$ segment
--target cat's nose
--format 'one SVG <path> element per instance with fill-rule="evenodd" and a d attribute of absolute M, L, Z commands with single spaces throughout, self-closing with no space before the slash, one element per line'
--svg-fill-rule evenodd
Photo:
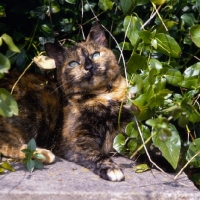
<path fill-rule="evenodd" d="M 92 64 L 88 64 L 90 65 L 85 65 L 85 69 L 89 71 L 90 70 L 93 68 Z"/>
<path fill-rule="evenodd" d="M 84 70 L 91 70 L 93 68 L 93 64 L 91 60 L 90 62 L 89 58 L 88 60 L 86 60 L 84 68 L 86 69 Z"/>

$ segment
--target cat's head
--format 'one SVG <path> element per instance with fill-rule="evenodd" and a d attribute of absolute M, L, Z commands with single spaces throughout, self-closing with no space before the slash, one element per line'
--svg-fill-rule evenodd
<path fill-rule="evenodd" d="M 89 91 L 101 89 L 109 89 L 109 87 L 112 87 L 112 82 L 119 76 L 120 70 L 115 57 L 111 50 L 107 48 L 107 42 L 103 28 L 98 21 L 96 22 L 91 29 L 88 36 L 86 41 L 70 47 L 66 48 L 56 44 L 50 43 L 45 43 L 45 49 L 48 56 L 54 59 L 56 64 L 57 70 L 57 76 L 59 83 L 63 88 L 65 92 L 72 90 L 75 92 Z"/>

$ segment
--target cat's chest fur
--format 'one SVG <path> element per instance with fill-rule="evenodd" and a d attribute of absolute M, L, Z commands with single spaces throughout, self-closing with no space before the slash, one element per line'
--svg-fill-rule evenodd
<path fill-rule="evenodd" d="M 112 147 L 112 142 L 116 134 L 118 127 L 118 123 L 120 123 L 118 120 L 119 113 L 125 96 L 126 90 L 126 82 L 123 77 L 119 76 L 117 80 L 113 84 L 112 88 L 108 91 L 106 88 L 102 88 L 97 91 L 92 91 L 86 94 L 82 93 L 69 96 L 66 104 L 63 108 L 64 117 L 63 122 L 63 132 L 62 130 L 63 137 L 70 141 L 74 133 L 75 135 L 75 130 L 81 134 L 84 134 L 84 130 L 87 130 L 87 135 L 90 134 L 90 138 L 95 137 L 95 141 L 97 141 L 98 148 L 101 149 L 102 154 L 107 154 L 111 151 Z M 126 119 L 130 119 L 130 114 L 128 114 Z M 123 115 L 125 110 L 126 109 L 122 109 Z M 123 122 L 121 126 L 124 126 Z"/>

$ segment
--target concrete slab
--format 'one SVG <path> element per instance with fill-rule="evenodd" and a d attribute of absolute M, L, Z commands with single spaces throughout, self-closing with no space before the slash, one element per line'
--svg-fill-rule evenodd
<path fill-rule="evenodd" d="M 149 171 L 142 173 L 135 173 L 132 167 L 134 165 L 133 161 L 120 157 L 113 159 L 123 167 L 126 178 L 126 180 L 122 182 L 111 182 L 103 180 L 86 169 L 73 163 L 60 159 L 55 163 L 51 165 L 46 165 L 44 170 L 37 170 L 32 173 L 28 172 L 23 165 L 18 163 L 14 164 L 15 172 L 7 172 L 3 175 L 0 175 L 0 200 L 51 200 L 55 199 L 57 200 L 68 199 L 72 200 L 83 199 L 98 199 L 127 200 L 131 199 L 138 200 L 176 200 L 180 199 L 195 200 L 200 199 L 200 192 L 187 177 L 185 174 L 180 175 L 176 182 L 173 180 L 174 176 L 172 175 L 167 176 L 156 170 Z"/>

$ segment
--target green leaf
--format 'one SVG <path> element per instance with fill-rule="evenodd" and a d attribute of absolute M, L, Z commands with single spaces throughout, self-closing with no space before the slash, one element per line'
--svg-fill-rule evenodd
<path fill-rule="evenodd" d="M 22 149 L 21 151 L 25 153 L 28 153 L 33 154 L 34 151 L 32 151 L 29 149 Z"/>
<path fill-rule="evenodd" d="M 33 172 L 35 166 L 35 162 L 34 161 L 30 159 L 31 160 L 28 160 L 26 164 L 27 166 L 28 171 Z"/>
<path fill-rule="evenodd" d="M 157 75 L 163 67 L 161 62 L 159 60 L 155 59 L 150 59 L 150 62 L 149 62 L 151 70 L 153 68 L 157 69 L 157 73 L 158 71 Z"/>
<path fill-rule="evenodd" d="M 168 70 L 163 76 L 166 78 L 167 82 L 168 83 L 173 85 L 177 85 L 179 83 L 184 79 L 180 71 L 175 69 L 168 69 Z"/>
<path fill-rule="evenodd" d="M 189 120 L 188 116 L 180 116 L 178 120 L 178 124 L 180 127 L 185 128 L 186 126 L 187 124 L 188 126 Z"/>
<path fill-rule="evenodd" d="M 141 24 L 141 20 L 138 18 L 134 16 L 135 17 L 131 16 L 126 16 L 124 20 L 124 29 L 127 34 L 127 36 L 129 39 L 133 47 L 135 45 L 139 37 L 139 34 L 138 34 L 140 30 Z"/>
<path fill-rule="evenodd" d="M 32 17 L 36 17 L 42 20 L 46 19 L 45 18 L 46 12 L 48 11 L 48 7 L 45 5 L 38 7 L 34 10 L 31 11 L 30 14 Z"/>
<path fill-rule="evenodd" d="M 130 122 L 126 127 L 125 131 L 126 135 L 130 138 L 138 138 L 138 132 L 137 127 L 135 123 L 136 122 Z"/>
<path fill-rule="evenodd" d="M 4 168 L 1 168 L 0 166 L 0 173 L 4 173 L 5 172 Z"/>
<path fill-rule="evenodd" d="M 122 48 L 123 46 L 123 50 L 133 50 L 133 45 L 132 47 L 131 43 L 127 42 L 123 42 L 118 45 Z"/>
<path fill-rule="evenodd" d="M 65 0 L 66 2 L 71 4 L 75 4 L 75 0 Z"/>
<path fill-rule="evenodd" d="M 144 30 L 145 31 L 141 31 L 138 33 L 140 37 L 144 42 L 146 44 L 150 44 L 151 40 L 151 32 Z"/>
<path fill-rule="evenodd" d="M 156 112 L 152 109 L 149 109 L 151 108 L 147 105 L 146 100 L 147 99 L 146 94 L 143 94 L 141 95 L 137 98 L 133 100 L 133 104 L 137 106 L 139 108 L 140 112 L 137 116 L 137 118 L 141 121 L 148 119 L 154 115 L 155 113 Z"/>
<path fill-rule="evenodd" d="M 150 84 L 150 85 L 154 85 L 155 83 L 157 73 L 158 75 L 158 70 L 155 68 L 151 68 L 153 69 L 150 69 L 149 73 L 148 80 Z"/>
<path fill-rule="evenodd" d="M 48 36 L 52 36 L 52 31 L 50 27 L 46 24 L 42 24 L 41 27 L 42 32 L 48 37 Z"/>
<path fill-rule="evenodd" d="M 163 89 L 163 93 L 166 85 L 166 78 L 163 76 L 159 77 L 161 76 L 156 76 L 156 78 L 154 88 L 154 93 L 157 94 L 161 92 Z M 173 93 L 170 91 L 169 93 L 164 96 L 167 96 L 169 94 Z"/>
<path fill-rule="evenodd" d="M 34 167 L 37 169 L 43 169 L 44 167 L 43 163 L 38 160 L 34 160 Z"/>
<path fill-rule="evenodd" d="M 196 185 L 200 183 L 200 173 L 195 173 L 190 176 L 190 180 L 195 183 L 196 183 Z"/>
<path fill-rule="evenodd" d="M 113 143 L 113 147 L 118 153 L 122 153 L 122 155 L 125 151 L 125 138 L 122 134 L 118 134 L 115 138 Z"/>
<path fill-rule="evenodd" d="M 195 17 L 193 13 L 184 13 L 181 17 L 181 18 L 184 22 L 184 23 L 190 27 L 194 25 L 197 21 L 195 18 Z"/>
<path fill-rule="evenodd" d="M 183 99 L 182 103 L 181 101 L 181 106 L 182 110 L 186 112 L 188 116 L 188 118 L 191 122 L 196 123 L 194 122 L 199 122 L 200 120 L 200 114 L 195 108 L 195 107 L 190 104 L 187 99 Z"/>
<path fill-rule="evenodd" d="M 146 100 L 145 105 L 147 101 L 148 103 L 149 101 L 154 95 L 155 94 L 154 89 L 154 85 L 150 85 L 150 84 L 149 82 L 149 86 L 146 87 L 145 93 L 146 97 Z"/>
<path fill-rule="evenodd" d="M 124 14 L 126 14 L 129 10 L 131 7 L 133 3 L 133 1 L 132 0 L 128 0 L 124 1 L 125 0 L 120 0 L 120 5 Z"/>
<path fill-rule="evenodd" d="M 99 3 L 98 4 L 100 8 L 104 11 L 111 10 L 113 6 L 113 2 L 110 0 L 99 0 Z"/>
<path fill-rule="evenodd" d="M 198 79 L 195 77 L 184 77 L 183 81 L 178 84 L 179 86 L 190 89 L 195 89 L 193 88 L 198 87 Z"/>
<path fill-rule="evenodd" d="M 12 96 L 6 89 L 2 88 L 0 88 L 0 115 L 8 117 L 11 117 L 13 115 L 18 115 L 18 108 L 17 104 L 15 100 Z"/>
<path fill-rule="evenodd" d="M 174 38 L 166 34 L 162 33 L 158 33 L 157 35 L 156 33 L 155 39 L 156 39 L 158 44 L 157 48 L 157 52 L 158 51 L 164 54 L 174 58 L 179 58 L 181 54 L 181 49 L 177 42 L 176 42 Z"/>
<path fill-rule="evenodd" d="M 189 67 L 184 71 L 184 75 L 186 78 L 195 76 L 199 76 L 200 74 L 200 62 L 198 62 L 193 65 Z"/>
<path fill-rule="evenodd" d="M 130 81 L 131 85 L 129 89 L 129 93 L 130 92 L 133 94 L 140 92 L 143 86 L 143 81 L 140 75 L 139 74 L 135 74 L 134 76 L 133 74 L 133 77 Z"/>
<path fill-rule="evenodd" d="M 134 152 L 137 148 L 137 143 L 136 139 L 132 139 L 128 142 L 127 147 L 131 152 Z"/>
<path fill-rule="evenodd" d="M 7 45 L 9 49 L 10 50 L 14 52 L 19 53 L 20 51 L 16 45 L 14 43 L 12 39 L 9 35 L 5 34 L 4 33 L 1 37 L 3 40 Z"/>
<path fill-rule="evenodd" d="M 87 11 L 85 12 L 90 11 L 91 7 L 93 9 L 96 5 L 96 3 L 94 3 L 90 2 L 88 5 L 87 2 L 84 6 L 84 11 Z"/>
<path fill-rule="evenodd" d="M 6 161 L 4 161 L 0 166 L 3 168 L 11 171 L 14 172 L 16 170 Z"/>
<path fill-rule="evenodd" d="M 171 91 L 167 89 L 164 89 L 158 92 L 159 93 L 154 94 L 154 96 L 150 99 L 148 104 L 151 109 L 155 107 L 157 108 L 161 106 L 162 105 L 164 101 L 164 97 L 167 95 L 172 93 Z"/>
<path fill-rule="evenodd" d="M 165 133 L 161 130 L 152 129 L 154 130 L 152 131 L 157 133 L 152 137 L 154 145 L 160 149 L 162 153 L 162 154 L 165 158 L 172 166 L 175 170 L 177 167 L 177 166 L 179 159 L 181 144 L 181 142 L 178 131 L 176 129 L 172 124 L 169 124 L 167 128 L 168 128 L 171 133 L 171 136 L 166 137 L 164 142 L 163 139 L 162 134 Z"/>
<path fill-rule="evenodd" d="M 141 165 L 137 165 L 135 168 L 135 172 L 138 173 L 142 173 L 148 170 L 150 170 L 150 167 L 146 164 L 139 164 Z"/>
<path fill-rule="evenodd" d="M 137 104 L 138 109 L 139 107 L 140 113 L 136 115 L 139 120 L 142 121 L 149 119 L 149 118 L 154 116 L 155 112 L 155 110 L 151 109 L 150 108 L 148 105 L 140 105 L 138 106 Z"/>
<path fill-rule="evenodd" d="M 32 151 L 35 151 L 36 149 L 36 143 L 34 139 L 32 138 L 29 142 L 27 146 L 27 150 L 28 149 Z"/>
<path fill-rule="evenodd" d="M 192 40 L 198 48 L 199 46 L 200 48 L 200 25 L 194 25 L 196 26 L 192 26 L 190 29 L 190 35 Z"/>
<path fill-rule="evenodd" d="M 152 39 L 151 42 L 151 44 L 154 48 L 155 49 L 159 48 L 158 47 L 158 43 L 156 39 Z"/>
<path fill-rule="evenodd" d="M 133 0 L 134 4 L 135 2 L 137 6 L 141 6 L 146 4 L 149 3 L 150 0 L 138 0 L 140 1 L 137 0 Z"/>
<path fill-rule="evenodd" d="M 51 1 L 51 13 L 55 13 L 53 14 L 60 12 L 61 8 L 60 10 L 60 6 L 57 1 Z"/>
<path fill-rule="evenodd" d="M 146 69 L 147 67 L 147 59 L 144 57 L 139 55 L 134 52 L 133 52 L 130 58 L 126 64 L 127 64 L 127 71 L 130 73 L 134 73 L 139 69 Z"/>
<path fill-rule="evenodd" d="M 152 119 L 148 119 L 148 121 L 147 119 L 145 123 L 150 126 L 155 127 L 157 123 L 156 120 Z"/>
<path fill-rule="evenodd" d="M 9 59 L 7 57 L 0 53 L 0 74 L 2 74 L 7 73 L 10 68 L 11 65 Z"/>
<path fill-rule="evenodd" d="M 0 5 L 0 17 L 5 17 L 6 15 L 4 6 Z"/>
<path fill-rule="evenodd" d="M 194 140 L 190 145 L 186 154 L 186 158 L 188 162 L 193 156 L 199 152 L 199 153 L 193 160 L 192 158 L 191 164 L 197 166 L 195 167 L 200 167 L 200 138 L 198 138 Z"/>
<path fill-rule="evenodd" d="M 33 156 L 34 158 L 39 160 L 43 162 L 47 159 L 46 158 L 43 154 L 39 153 L 35 153 Z"/>

